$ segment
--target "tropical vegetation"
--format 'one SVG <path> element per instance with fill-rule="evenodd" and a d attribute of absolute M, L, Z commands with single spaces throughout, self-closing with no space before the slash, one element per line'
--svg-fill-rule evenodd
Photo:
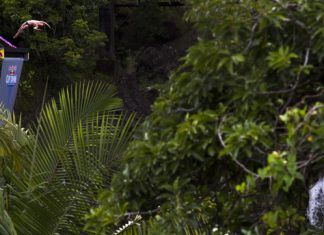
<path fill-rule="evenodd" d="M 97 193 L 105 187 L 109 186 L 113 171 L 117 169 L 119 158 L 131 137 L 136 126 L 137 120 L 133 114 L 128 114 L 121 110 L 121 99 L 114 98 L 115 90 L 110 84 L 99 82 L 82 82 L 61 91 L 58 103 L 54 99 L 49 104 L 45 105 L 37 122 L 30 130 L 26 131 L 9 115 L 5 111 L 1 115 L 2 123 L 0 129 L 2 146 L 1 157 L 1 185 L 2 191 L 0 206 L 5 209 L 0 216 L 2 234 L 62 234 L 80 234 L 83 227 L 83 218 L 91 206 L 95 206 Z"/>
<path fill-rule="evenodd" d="M 174 73 L 153 107 L 153 112 L 139 129 L 140 137 L 132 142 L 124 157 L 122 169 L 113 177 L 112 185 L 100 198 L 100 206 L 89 213 L 88 228 L 92 228 L 99 234 L 110 234 L 118 228 L 126 230 L 139 226 L 145 227 L 147 234 L 185 234 L 188 229 L 190 235 L 202 228 L 205 234 L 315 234 L 314 227 L 310 226 L 307 218 L 308 188 L 320 178 L 323 167 L 323 92 L 322 75 L 323 53 L 323 2 L 302 0 L 290 1 L 253 1 L 193 0 L 187 2 L 191 7 L 186 16 L 195 26 L 199 34 L 198 41 L 188 52 L 183 61 L 183 65 Z M 323 213 L 319 211 L 318 217 L 323 219 Z M 138 220 L 138 214 L 143 218 Z"/>
<path fill-rule="evenodd" d="M 322 234 L 324 225 L 323 200 L 323 188 L 316 201 L 317 210 L 309 210 L 309 190 L 314 183 L 322 184 L 324 157 L 323 137 L 324 133 L 324 108 L 322 75 L 324 48 L 324 3 L 320 0 L 187 0 L 185 19 L 193 25 L 198 39 L 182 59 L 181 64 L 171 75 L 167 83 L 159 86 L 160 94 L 152 107 L 152 113 L 142 121 L 139 116 L 125 111 L 112 86 L 104 82 L 80 82 L 62 90 L 59 96 L 46 105 L 42 105 L 42 111 L 31 128 L 24 129 L 14 115 L 5 112 L 1 112 L 0 137 L 0 193 L 0 233 L 7 234 L 185 234 L 242 234 L 246 235 L 269 234 Z M 95 10 L 102 3 L 95 2 L 82 8 L 83 3 L 78 1 L 65 1 L 72 10 L 90 8 Z M 43 1 L 30 1 L 30 3 L 46 7 Z M 105 37 L 96 33 L 98 41 L 103 44 Z M 4 1 L 0 6 L 8 8 L 12 2 Z M 78 23 L 67 20 L 68 27 Z M 86 14 L 81 16 L 85 19 L 95 19 Z M 87 73 L 80 73 L 80 78 L 87 78 Z"/>

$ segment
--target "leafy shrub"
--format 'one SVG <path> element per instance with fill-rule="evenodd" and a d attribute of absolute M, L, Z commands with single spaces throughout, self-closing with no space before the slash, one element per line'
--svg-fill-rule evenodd
<path fill-rule="evenodd" d="M 199 30 L 199 40 L 188 52 L 181 67 L 173 75 L 162 96 L 155 102 L 152 114 L 141 127 L 138 140 L 134 141 L 125 155 L 122 170 L 113 177 L 113 187 L 101 196 L 99 207 L 91 211 L 87 227 L 99 233 L 114 231 L 116 227 L 127 222 L 129 213 L 142 215 L 151 234 L 183 234 L 186 226 L 197 229 L 202 227 L 217 234 L 228 232 L 234 234 L 313 234 L 306 218 L 309 186 L 317 180 L 323 168 L 323 151 L 324 121 L 322 72 L 324 47 L 324 3 L 319 0 L 310 1 L 304 0 L 287 1 L 249 0 L 191 0 L 187 2 L 191 7 L 186 16 Z"/>

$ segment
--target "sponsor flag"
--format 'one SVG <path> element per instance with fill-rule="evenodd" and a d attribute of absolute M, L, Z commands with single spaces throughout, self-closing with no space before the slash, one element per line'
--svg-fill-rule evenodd
<path fill-rule="evenodd" d="M 5 56 L 4 48 L 0 48 L 0 60 L 3 60 Z"/>

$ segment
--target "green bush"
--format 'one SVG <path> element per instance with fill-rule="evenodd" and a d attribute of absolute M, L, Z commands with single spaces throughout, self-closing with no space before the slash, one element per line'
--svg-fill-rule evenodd
<path fill-rule="evenodd" d="M 155 102 L 152 114 L 141 127 L 139 138 L 131 144 L 125 156 L 122 169 L 115 175 L 111 189 L 101 195 L 99 207 L 92 210 L 88 217 L 88 228 L 98 233 L 111 232 L 140 213 L 150 234 L 184 234 L 186 228 L 202 229 L 218 234 L 313 234 L 306 218 L 309 186 L 317 180 L 323 168 L 323 154 L 324 118 L 322 70 L 324 50 L 324 3 L 319 0 L 293 0 L 289 1 L 249 0 L 189 0 L 190 9 L 186 16 L 196 27 L 199 32 L 198 42 L 188 52 L 181 67 L 174 73 L 160 98 Z"/>

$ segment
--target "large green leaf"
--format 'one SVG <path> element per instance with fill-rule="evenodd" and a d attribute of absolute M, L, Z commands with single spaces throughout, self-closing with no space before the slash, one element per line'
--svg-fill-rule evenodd
<path fill-rule="evenodd" d="M 3 194 L 3 190 L 1 188 L 0 190 L 0 234 L 5 235 L 15 235 L 17 234 L 12 221 L 10 217 L 5 209 L 4 202 Z"/>
<path fill-rule="evenodd" d="M 82 219 L 84 215 L 95 202 L 96 194 L 110 183 L 110 176 L 112 172 L 118 165 L 118 160 L 135 130 L 137 123 L 134 114 L 128 114 L 122 111 L 122 103 L 120 99 L 115 98 L 115 90 L 111 85 L 100 82 L 82 82 L 61 91 L 57 103 L 54 99 L 43 109 L 38 120 L 27 139 L 26 156 L 22 169 L 16 171 L 7 163 L 4 174 L 8 182 L 6 187 L 10 201 L 8 211 L 16 227 L 18 234 L 80 234 L 83 223 Z"/>

